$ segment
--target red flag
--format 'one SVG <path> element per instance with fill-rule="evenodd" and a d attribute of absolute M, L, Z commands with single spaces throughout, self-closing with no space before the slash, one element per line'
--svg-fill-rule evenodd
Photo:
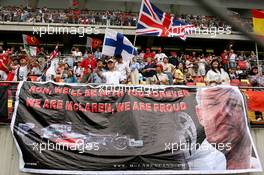
<path fill-rule="evenodd" d="M 248 101 L 248 107 L 250 111 L 257 111 L 264 112 L 264 92 L 260 91 L 246 91 L 245 93 L 247 97 Z"/>
<path fill-rule="evenodd" d="M 102 40 L 94 38 L 92 40 L 92 48 L 95 49 L 102 45 Z"/>
<path fill-rule="evenodd" d="M 23 34 L 22 38 L 23 36 L 23 42 L 25 45 L 32 46 L 39 46 L 40 45 L 40 41 L 34 36 L 27 35 Z"/>

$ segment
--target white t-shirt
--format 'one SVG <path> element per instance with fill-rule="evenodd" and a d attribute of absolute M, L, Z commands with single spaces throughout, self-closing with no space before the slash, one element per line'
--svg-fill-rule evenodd
<path fill-rule="evenodd" d="M 129 67 L 128 64 L 124 63 L 118 64 L 120 63 L 116 63 L 116 65 L 115 66 L 117 71 L 121 73 L 122 77 L 121 81 L 125 80 L 129 77 L 127 77 L 130 73 L 131 72 Z"/>
<path fill-rule="evenodd" d="M 168 57 L 163 53 L 157 53 L 154 58 L 158 60 L 158 62 L 162 62 L 165 57 Z"/>
<path fill-rule="evenodd" d="M 59 59 L 58 58 L 54 58 L 51 62 L 51 64 L 46 73 L 46 81 L 52 80 L 51 77 L 56 75 L 56 70 L 58 66 Z"/>
<path fill-rule="evenodd" d="M 27 80 L 27 76 L 29 72 L 27 65 L 25 66 L 21 66 L 17 69 L 16 70 L 16 75 L 18 75 L 20 81 L 24 81 Z"/>
<path fill-rule="evenodd" d="M 118 71 L 106 71 L 108 72 L 104 72 L 102 73 L 106 80 L 106 84 L 120 84 L 120 81 L 122 81 L 122 76 L 120 72 Z"/>
<path fill-rule="evenodd" d="M 218 71 L 214 72 L 213 70 L 209 70 L 206 75 L 206 81 L 210 82 L 211 81 L 218 81 L 216 82 L 220 81 L 222 82 L 221 84 L 223 85 L 228 84 L 230 83 L 230 79 L 228 74 L 226 74 L 228 73 L 223 70 L 225 69 L 221 69 L 221 72 Z M 214 85 L 213 86 L 217 84 L 215 83 L 210 83 L 210 85 Z"/>

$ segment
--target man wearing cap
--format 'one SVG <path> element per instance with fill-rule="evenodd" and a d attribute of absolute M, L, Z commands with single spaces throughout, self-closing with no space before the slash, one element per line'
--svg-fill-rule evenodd
<path fill-rule="evenodd" d="M 27 80 L 29 72 L 30 72 L 30 66 L 29 61 L 27 56 L 22 56 L 20 59 L 20 65 L 17 69 L 16 72 L 15 76 L 16 75 L 14 80 L 19 81 L 23 81 Z"/>
<path fill-rule="evenodd" d="M 121 55 L 116 55 L 115 57 L 117 61 L 115 64 L 115 66 L 116 70 L 120 72 L 122 76 L 122 82 L 123 80 L 126 84 L 128 81 L 129 78 L 130 80 L 130 75 L 131 71 L 128 64 L 126 62 L 125 64 Z"/>
<path fill-rule="evenodd" d="M 150 48 L 148 48 L 147 47 L 146 52 L 144 55 L 144 60 L 146 61 L 147 58 L 150 57 L 153 59 L 155 55 L 155 54 L 150 51 Z"/>
<path fill-rule="evenodd" d="M 157 73 L 153 76 L 151 80 L 151 84 L 164 85 L 168 85 L 169 83 L 169 79 L 167 75 L 167 73 L 166 75 L 163 71 L 163 66 L 161 64 L 157 64 L 156 67 L 156 71 Z"/>
<path fill-rule="evenodd" d="M 111 57 L 107 62 L 108 71 L 104 72 L 101 72 L 97 70 L 97 75 L 101 77 L 106 83 L 107 84 L 118 84 L 122 83 L 122 76 L 120 72 L 116 70 L 115 69 L 115 64 L 113 59 Z"/>
<path fill-rule="evenodd" d="M 158 60 L 156 61 L 159 63 L 161 63 L 165 57 L 167 57 L 166 54 L 162 53 L 162 49 L 160 48 L 158 48 L 158 52 L 155 56 L 154 58 Z"/>

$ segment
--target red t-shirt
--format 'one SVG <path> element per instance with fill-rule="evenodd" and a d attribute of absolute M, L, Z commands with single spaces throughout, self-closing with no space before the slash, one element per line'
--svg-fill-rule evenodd
<path fill-rule="evenodd" d="M 5 68 L 3 64 L 5 64 L 6 67 L 7 65 L 10 61 L 10 57 L 9 59 L 6 55 L 2 54 L 0 56 L 0 60 L 3 60 L 1 61 L 0 62 L 0 70 L 1 70 L 7 73 L 9 72 L 8 69 Z"/>
<path fill-rule="evenodd" d="M 96 59 L 94 58 L 92 58 L 91 62 L 90 59 L 87 58 L 85 59 L 80 63 L 80 67 L 83 67 L 84 69 L 84 74 L 87 74 L 88 72 L 88 68 L 91 67 L 93 69 L 95 69 L 97 65 Z"/>
<path fill-rule="evenodd" d="M 144 60 L 145 60 L 149 57 L 154 58 L 155 54 L 151 52 L 149 53 L 145 53 L 144 56 Z"/>

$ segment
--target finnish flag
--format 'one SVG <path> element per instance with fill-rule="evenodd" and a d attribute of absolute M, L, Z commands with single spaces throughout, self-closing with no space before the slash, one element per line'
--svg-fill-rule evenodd
<path fill-rule="evenodd" d="M 110 29 L 106 29 L 105 34 L 104 42 L 102 52 L 102 54 L 109 56 L 123 55 L 122 56 L 124 61 L 126 62 L 130 62 L 130 61 L 136 54 L 136 49 L 133 45 L 123 34 Z"/>

